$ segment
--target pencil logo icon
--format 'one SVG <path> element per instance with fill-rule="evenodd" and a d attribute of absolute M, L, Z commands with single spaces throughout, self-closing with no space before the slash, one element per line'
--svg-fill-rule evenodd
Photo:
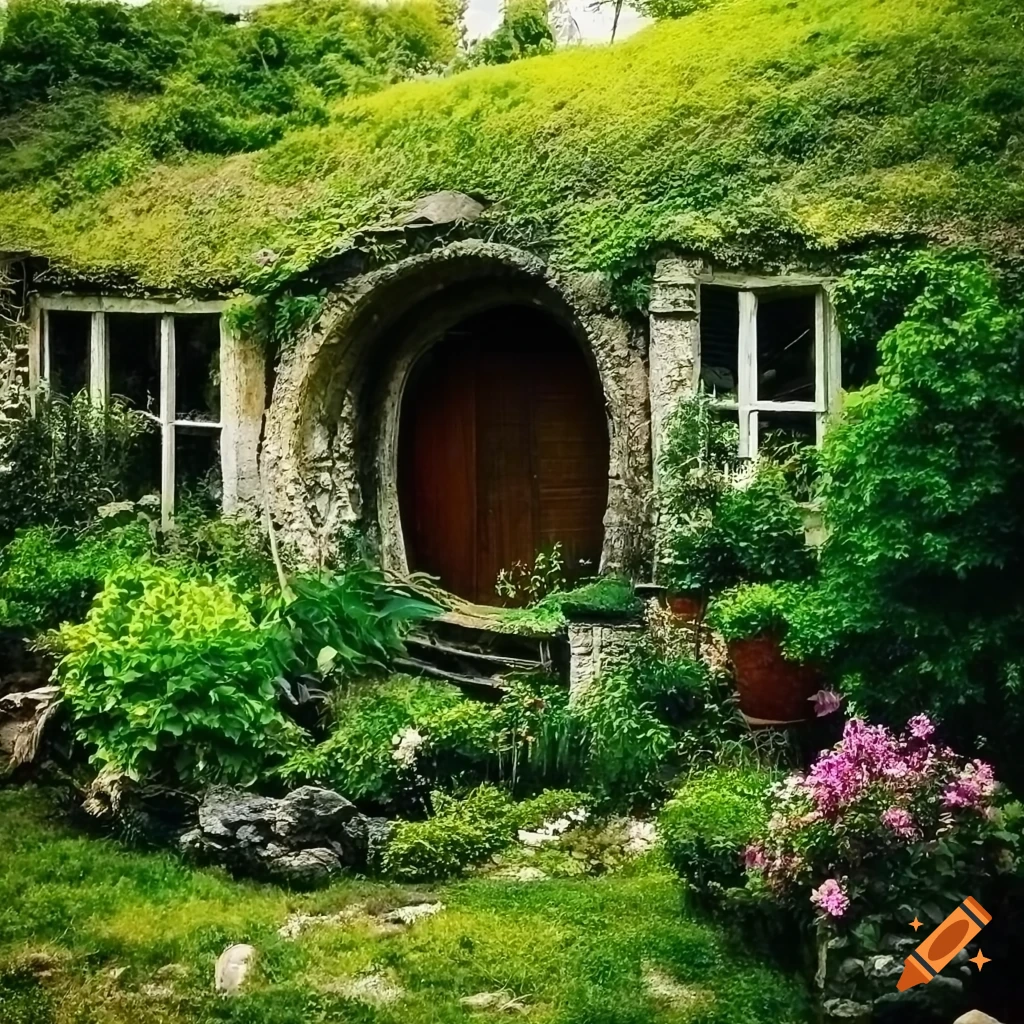
<path fill-rule="evenodd" d="M 991 920 L 991 915 L 972 897 L 968 897 L 906 958 L 904 969 L 897 985 L 898 991 L 904 991 L 917 985 L 929 983 Z"/>

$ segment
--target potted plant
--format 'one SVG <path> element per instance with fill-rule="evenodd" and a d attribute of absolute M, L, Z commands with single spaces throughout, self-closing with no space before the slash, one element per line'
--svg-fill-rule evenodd
<path fill-rule="evenodd" d="M 734 670 L 741 712 L 751 725 L 781 725 L 805 721 L 814 714 L 813 698 L 822 686 L 822 675 L 813 665 L 786 657 L 785 642 L 790 622 L 804 596 L 804 587 L 791 583 L 745 585 L 726 591 L 712 604 L 708 614 L 708 622 L 726 641 Z"/>

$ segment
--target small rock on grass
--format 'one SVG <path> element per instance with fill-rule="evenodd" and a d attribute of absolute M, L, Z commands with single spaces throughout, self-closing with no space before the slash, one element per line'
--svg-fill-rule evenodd
<path fill-rule="evenodd" d="M 468 1010 L 478 1012 L 493 1011 L 511 1013 L 527 1013 L 527 1006 L 507 990 L 494 992 L 483 992 L 460 998 L 460 1004 Z"/>
<path fill-rule="evenodd" d="M 378 920 L 385 924 L 410 925 L 420 918 L 438 913 L 444 909 L 444 904 L 440 902 L 414 904 L 397 908 L 391 911 L 377 916 Z"/>
<path fill-rule="evenodd" d="M 404 996 L 404 991 L 399 985 L 383 974 L 372 974 L 341 981 L 330 986 L 330 990 L 348 999 L 379 1007 L 389 1005 L 396 1002 Z"/>
<path fill-rule="evenodd" d="M 666 972 L 653 965 L 648 964 L 643 967 L 644 987 L 651 998 L 668 1005 L 677 1010 L 692 1010 L 708 1006 L 714 999 L 713 993 L 708 990 L 697 987 L 680 984 Z"/>
<path fill-rule="evenodd" d="M 215 987 L 217 991 L 225 995 L 234 995 L 240 990 L 250 970 L 257 951 L 249 944 L 237 944 L 231 946 L 222 953 L 215 966 Z"/>

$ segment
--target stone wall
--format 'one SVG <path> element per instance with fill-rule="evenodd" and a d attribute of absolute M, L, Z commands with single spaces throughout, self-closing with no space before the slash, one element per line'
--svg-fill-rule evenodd
<path fill-rule="evenodd" d="M 643 332 L 614 313 L 602 278 L 557 276 L 541 259 L 510 246 L 471 240 L 451 243 L 343 281 L 328 295 L 322 315 L 281 359 L 267 422 L 262 471 L 282 539 L 312 565 L 332 559 L 346 528 L 357 525 L 377 536 L 386 568 L 401 572 L 407 569 L 397 497 L 397 440 L 401 399 L 412 364 L 444 331 L 473 313 L 517 300 L 543 308 L 579 341 L 604 392 L 610 448 L 609 489 L 602 568 L 632 569 L 645 561 L 651 485 L 650 426 Z"/>

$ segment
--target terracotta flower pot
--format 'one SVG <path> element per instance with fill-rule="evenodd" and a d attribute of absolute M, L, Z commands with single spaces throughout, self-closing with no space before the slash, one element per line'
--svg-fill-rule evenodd
<path fill-rule="evenodd" d="M 679 593 L 673 592 L 668 595 L 667 603 L 671 611 L 678 619 L 691 622 L 703 618 L 705 610 L 704 602 L 698 592 L 685 592 Z"/>
<path fill-rule="evenodd" d="M 798 723 L 813 717 L 814 709 L 810 699 L 822 686 L 821 674 L 813 667 L 787 660 L 783 655 L 777 638 L 769 633 L 760 636 L 730 642 L 728 647 L 735 674 L 740 709 L 750 725 L 777 725 Z"/>

